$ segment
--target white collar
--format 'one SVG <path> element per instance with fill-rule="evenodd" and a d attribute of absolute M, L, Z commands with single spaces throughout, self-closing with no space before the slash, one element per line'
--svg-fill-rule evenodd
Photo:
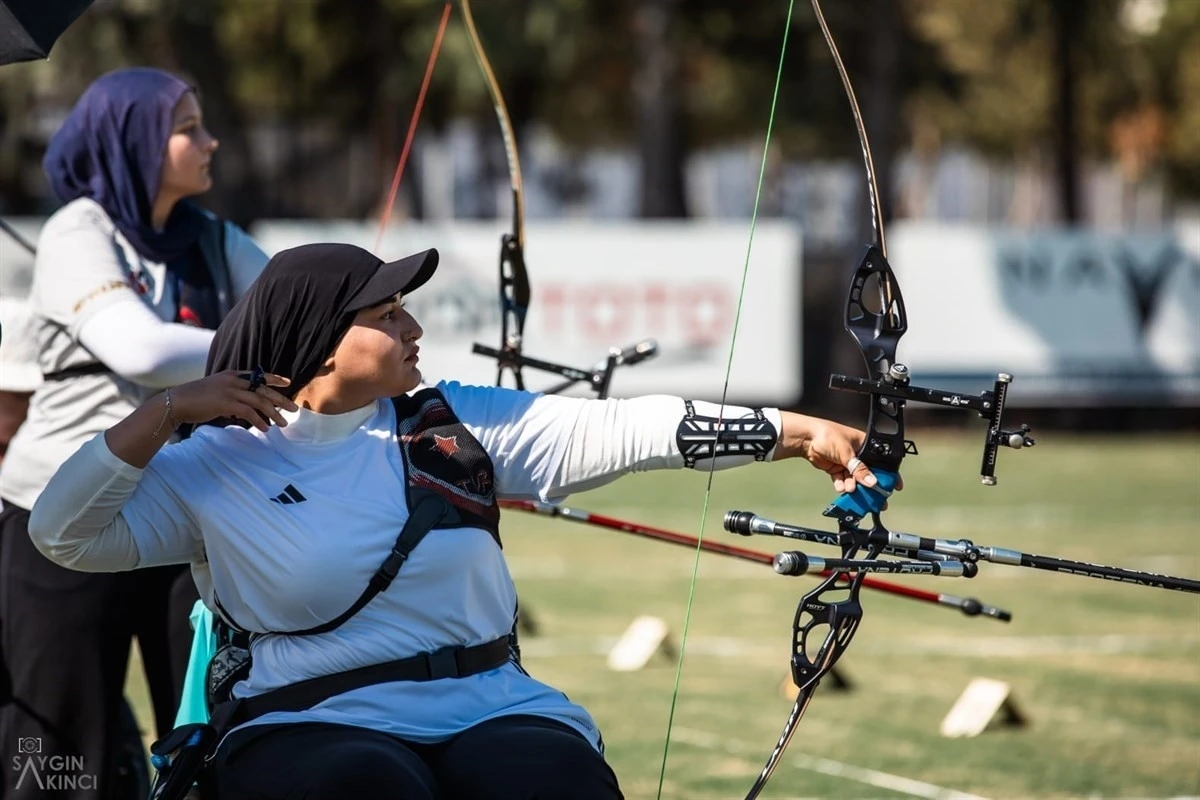
<path fill-rule="evenodd" d="M 377 403 L 373 401 L 368 405 L 339 414 L 322 414 L 302 407 L 293 412 L 280 408 L 280 413 L 288 423 L 286 427 L 274 429 L 290 442 L 302 444 L 327 444 L 346 439 L 377 412 Z"/>

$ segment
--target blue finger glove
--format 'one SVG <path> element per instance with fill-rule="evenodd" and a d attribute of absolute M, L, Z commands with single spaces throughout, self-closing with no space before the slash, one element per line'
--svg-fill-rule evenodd
<path fill-rule="evenodd" d="M 898 481 L 898 473 L 882 470 L 871 470 L 877 480 L 876 488 L 867 488 L 859 482 L 853 492 L 839 495 L 823 512 L 825 516 L 840 517 L 850 514 L 860 519 L 871 513 L 881 511 L 888 498 L 892 493 Z"/>

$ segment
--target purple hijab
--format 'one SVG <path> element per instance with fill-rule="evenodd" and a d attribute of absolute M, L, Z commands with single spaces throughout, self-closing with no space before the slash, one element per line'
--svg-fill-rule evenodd
<path fill-rule="evenodd" d="M 51 139 L 42 165 L 55 193 L 64 204 L 81 197 L 89 197 L 102 206 L 125 237 L 143 257 L 156 262 L 171 262 L 181 257 L 200 235 L 202 222 L 199 210 L 185 201 L 176 204 L 162 232 L 151 227 L 152 204 L 159 190 L 168 139 L 171 135 L 174 107 L 193 87 L 165 71 L 147 68 L 132 68 L 111 72 L 95 80 L 78 100 L 67 119 Z"/>

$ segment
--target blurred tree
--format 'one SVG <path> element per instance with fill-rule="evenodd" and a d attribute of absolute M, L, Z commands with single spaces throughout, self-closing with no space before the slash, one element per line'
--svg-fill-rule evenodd
<path fill-rule="evenodd" d="M 684 177 L 687 148 L 684 136 L 681 48 L 677 42 L 680 0 L 634 0 L 631 5 L 633 35 L 636 63 L 633 85 L 637 108 L 638 124 L 637 142 L 641 168 L 639 216 L 647 218 L 687 217 Z"/>
<path fill-rule="evenodd" d="M 978 3 L 971 0 L 907 0 L 915 34 L 936 51 L 938 64 L 905 98 L 910 122 L 926 142 L 956 142 L 1036 170 L 1051 150 L 1055 154 L 1063 219 L 1076 221 L 1082 214 L 1078 193 L 1080 164 L 1117 157 L 1126 180 L 1136 183 L 1164 169 L 1178 197 L 1200 197 L 1200 35 L 1200 3 L 1190 0 L 1015 0 L 1001 3 Z M 1034 210 L 1025 219 L 1040 218 Z"/>
<path fill-rule="evenodd" d="M 1079 68 L 1077 39 L 1087 15 L 1081 0 L 1052 0 L 1052 18 L 1055 77 L 1055 148 L 1062 221 L 1077 225 L 1081 218 L 1079 203 L 1079 145 L 1077 127 L 1078 112 L 1076 95 Z"/>
<path fill-rule="evenodd" d="M 395 164 L 443 2 L 437 0 L 99 0 L 61 40 L 49 61 L 0 69 L 0 213 L 46 211 L 40 152 L 65 111 L 92 78 L 113 67 L 149 63 L 179 70 L 197 80 L 210 122 L 223 141 L 217 190 L 206 201 L 238 220 L 264 215 L 365 216 L 378 209 Z M 1079 163 L 1116 156 L 1131 187 L 1164 169 L 1178 197 L 1200 197 L 1200 4 L 1192 0 L 866 0 L 827 3 L 827 15 L 862 103 L 887 207 L 891 159 L 912 143 L 931 160 L 949 142 L 1034 170 L 1056 152 L 1064 187 L 1078 183 Z M 641 157 L 641 212 L 651 217 L 686 214 L 685 164 L 694 149 L 758 141 L 765 130 L 787 1 L 649 0 L 618 3 L 577 0 L 477 1 L 476 20 L 520 138 L 535 121 L 557 134 L 569 162 L 590 148 L 633 147 Z M 777 113 L 773 161 L 859 157 L 842 89 L 807 3 L 797 3 Z M 488 96 L 458 19 L 453 19 L 427 99 L 421 130 L 436 131 L 452 119 L 469 121 L 485 144 L 485 174 L 498 188 L 506 180 L 503 153 Z M 409 212 L 420 215 L 419 170 L 411 168 L 403 184 Z M 484 192 L 479 214 L 505 214 L 503 192 Z M 764 200 L 767 214 L 779 211 L 779 168 Z M 1063 189 L 1069 216 L 1080 213 L 1072 189 Z"/>
<path fill-rule="evenodd" d="M 1161 153 L 1170 185 L 1177 196 L 1200 201 L 1200 3 L 1193 0 L 1161 0 L 1150 7 L 1150 18 L 1141 26 L 1136 26 L 1137 47 L 1147 66 L 1153 93 L 1148 99 L 1148 104 L 1161 109 L 1164 142 Z"/>

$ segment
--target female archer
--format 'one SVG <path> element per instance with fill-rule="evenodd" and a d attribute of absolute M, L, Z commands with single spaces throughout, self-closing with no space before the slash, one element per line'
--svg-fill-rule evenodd
<path fill-rule="evenodd" d="M 32 511 L 29 533 L 43 554 L 66 568 L 99 572 L 190 563 L 207 607 L 250 639 L 250 669 L 214 707 L 210 725 L 180 729 L 160 751 L 181 754 L 196 746 L 214 755 L 206 775 L 222 798 L 342 798 L 608 800 L 621 797 L 617 779 L 605 761 L 600 731 L 587 711 L 522 669 L 511 639 L 517 595 L 500 546 L 498 497 L 558 500 L 637 471 L 691 467 L 704 470 L 799 457 L 831 475 L 839 492 L 876 482 L 855 456 L 862 432 L 832 422 L 775 409 L 739 408 L 658 395 L 626 400 L 586 400 L 446 382 L 418 391 L 420 325 L 404 308 L 404 299 L 431 278 L 439 260 L 433 249 L 389 264 L 352 245 L 317 244 L 279 252 L 216 333 L 204 378 L 159 393 L 81 448 L 57 471 Z M 201 424 L 188 440 L 164 449 L 173 429 L 184 423 Z M 686 435 L 699 428 L 721 434 L 696 448 Z"/>

